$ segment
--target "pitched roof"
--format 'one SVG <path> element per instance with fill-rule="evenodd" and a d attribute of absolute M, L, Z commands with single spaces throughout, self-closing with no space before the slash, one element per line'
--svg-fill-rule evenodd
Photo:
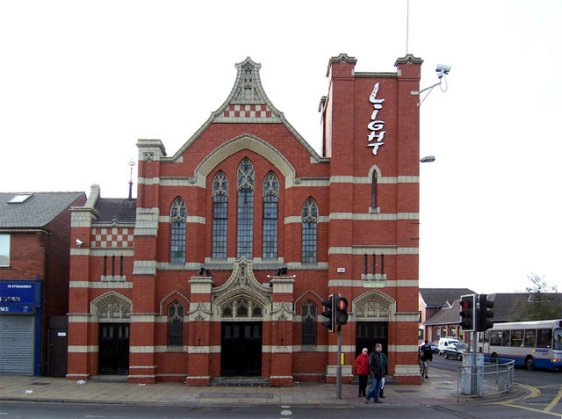
<path fill-rule="evenodd" d="M 282 124 L 286 127 L 310 154 L 315 161 L 326 161 L 327 159 L 319 155 L 286 119 L 283 113 L 276 108 L 267 96 L 261 82 L 260 74 L 261 64 L 255 62 L 248 56 L 244 61 L 236 64 L 237 74 L 233 87 L 226 101 L 222 104 L 187 142 L 172 156 L 163 159 L 174 161 L 180 158 L 185 152 L 212 123 L 229 123 Z"/>
<path fill-rule="evenodd" d="M 449 307 L 445 307 L 436 313 L 424 323 L 426 326 L 431 325 L 443 325 L 454 324 L 459 323 L 460 319 L 460 312 L 459 299 L 455 299 Z"/>
<path fill-rule="evenodd" d="M 451 304 L 456 300 L 460 298 L 461 295 L 468 294 L 474 294 L 475 292 L 469 289 L 465 288 L 420 288 L 419 292 L 421 296 L 427 307 L 442 307 L 448 302 Z"/>
<path fill-rule="evenodd" d="M 523 299 L 531 304 L 533 300 L 533 293 L 498 293 L 494 294 L 488 294 L 488 299 L 493 300 L 494 302 L 494 322 L 503 322 L 514 321 L 511 317 L 511 312 L 512 308 L 519 300 Z M 544 295 L 552 299 L 559 307 L 562 306 L 562 293 L 545 293 Z"/>
<path fill-rule="evenodd" d="M 12 193 L 0 192 L 0 228 L 43 228 L 62 212 L 76 201 L 79 197 L 86 195 L 82 192 L 40 192 Z M 17 197 L 21 197 L 21 199 L 13 199 Z"/>
<path fill-rule="evenodd" d="M 107 223 L 111 223 L 115 222 L 120 223 L 135 223 L 136 219 L 136 199 L 116 198 L 99 198 L 95 205 L 95 210 L 98 212 L 99 216 L 94 222 L 94 224 Z"/>
<path fill-rule="evenodd" d="M 488 299 L 494 301 L 494 322 L 502 322 L 513 321 L 510 317 L 512 307 L 518 300 L 523 299 L 532 302 L 533 293 L 497 293 L 495 294 L 488 294 Z M 457 298 L 450 307 L 445 307 L 436 313 L 424 323 L 427 326 L 434 325 L 456 324 L 461 319 L 459 315 L 460 311 L 459 301 Z M 545 294 L 554 299 L 555 304 L 562 305 L 562 293 L 547 293 Z"/>

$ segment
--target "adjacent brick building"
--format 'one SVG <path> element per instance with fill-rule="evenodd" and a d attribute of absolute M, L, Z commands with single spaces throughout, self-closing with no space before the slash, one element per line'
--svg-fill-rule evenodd
<path fill-rule="evenodd" d="M 31 192 L 27 193 L 0 193 L 0 328 L 2 335 L 0 342 L 0 373 L 31 375 L 47 375 L 64 376 L 66 372 L 67 348 L 66 344 L 70 247 L 70 207 L 84 205 L 87 196 L 82 192 Z"/>
<path fill-rule="evenodd" d="M 69 373 L 70 379 L 83 379 L 104 374 L 123 374 L 131 382 L 185 381 L 188 385 L 206 385 L 223 376 L 259 376 L 273 385 L 288 386 L 295 380 L 335 381 L 337 365 L 337 333 L 329 333 L 321 323 L 322 302 L 331 293 L 342 293 L 350 303 L 349 323 L 342 328 L 343 380 L 351 381 L 353 360 L 362 347 L 381 342 L 390 359 L 389 374 L 406 383 L 418 382 L 417 347 L 418 317 L 419 131 L 419 99 L 410 92 L 419 90 L 421 60 L 410 55 L 396 61 L 397 72 L 355 72 L 356 59 L 342 54 L 328 61 L 329 92 L 319 103 L 324 128 L 321 156 L 305 141 L 267 97 L 260 81 L 260 65 L 248 58 L 237 65 L 237 77 L 229 97 L 208 120 L 175 154 L 168 155 L 161 140 L 138 140 L 138 190 L 136 199 L 104 199 L 95 185 L 84 207 L 73 209 L 72 236 L 85 244 L 71 249 Z"/>

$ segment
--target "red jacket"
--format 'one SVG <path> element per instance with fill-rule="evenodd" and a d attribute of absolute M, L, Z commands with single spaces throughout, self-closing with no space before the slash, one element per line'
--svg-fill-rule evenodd
<path fill-rule="evenodd" d="M 369 356 L 361 353 L 357 357 L 354 364 L 355 370 L 355 374 L 358 375 L 368 375 L 369 373 Z"/>

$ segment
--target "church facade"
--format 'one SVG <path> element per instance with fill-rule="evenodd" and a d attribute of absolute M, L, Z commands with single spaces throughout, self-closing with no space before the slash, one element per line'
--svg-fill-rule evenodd
<path fill-rule="evenodd" d="M 122 375 L 135 384 L 177 381 L 203 387 L 222 377 L 237 376 L 259 377 L 274 386 L 290 386 L 295 381 L 335 381 L 338 361 L 342 363 L 343 382 L 351 382 L 353 361 L 362 348 L 381 342 L 389 360 L 389 374 L 401 383 L 419 383 L 419 370 L 417 362 L 419 221 L 419 99 L 410 92 L 419 90 L 422 60 L 411 55 L 396 60 L 396 72 L 355 72 L 356 59 L 345 54 L 330 59 L 328 68 L 329 92 L 319 103 L 323 126 L 322 155 L 314 150 L 269 100 L 260 79 L 260 66 L 249 58 L 236 65 L 237 75 L 230 96 L 208 120 L 174 155 L 168 155 L 161 140 L 138 140 L 138 198 L 105 199 L 94 184 L 85 205 L 73 208 L 69 312 L 68 379 L 84 379 L 107 374 Z M 322 303 L 331 294 L 342 294 L 349 302 L 349 322 L 341 328 L 342 355 L 338 360 L 338 336 L 322 325 Z"/>

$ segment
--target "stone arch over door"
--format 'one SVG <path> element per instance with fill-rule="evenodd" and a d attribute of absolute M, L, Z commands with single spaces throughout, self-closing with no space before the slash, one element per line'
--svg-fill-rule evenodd
<path fill-rule="evenodd" d="M 129 368 L 129 351 L 130 320 L 132 309 L 132 301 L 118 292 L 110 291 L 93 300 L 91 304 L 92 317 L 96 320 L 98 349 L 97 354 L 97 374 L 106 374 L 127 375 Z"/>
<path fill-rule="evenodd" d="M 235 261 L 233 271 L 230 277 L 223 285 L 212 290 L 212 317 L 216 320 L 232 320 L 241 317 L 243 321 L 249 320 L 262 321 L 272 315 L 271 304 L 271 298 L 272 292 L 271 288 L 267 288 L 257 281 L 253 273 L 252 266 L 252 262 L 243 257 Z M 244 309 L 248 309 L 248 315 L 245 314 Z"/>
<path fill-rule="evenodd" d="M 396 312 L 396 301 L 387 295 L 374 290 L 360 296 L 353 300 L 352 305 L 352 310 L 353 316 L 356 321 L 391 321 L 395 318 Z"/>
<path fill-rule="evenodd" d="M 352 311 L 355 321 L 356 331 L 355 342 L 357 355 L 364 346 L 371 352 L 374 348 L 375 343 L 381 343 L 383 347 L 383 351 L 388 354 L 390 343 L 389 337 L 390 325 L 394 320 L 396 316 L 396 301 L 388 296 L 376 290 L 374 290 L 361 295 L 352 302 Z"/>
<path fill-rule="evenodd" d="M 215 305 L 215 316 L 219 317 L 222 321 L 263 321 L 264 316 L 267 311 L 265 302 L 253 295 L 242 293 L 234 293 L 223 299 Z"/>
<path fill-rule="evenodd" d="M 99 322 L 129 322 L 132 310 L 132 302 L 130 299 L 119 293 L 114 291 L 110 291 L 94 299 L 91 304 L 91 312 L 93 317 Z"/>

